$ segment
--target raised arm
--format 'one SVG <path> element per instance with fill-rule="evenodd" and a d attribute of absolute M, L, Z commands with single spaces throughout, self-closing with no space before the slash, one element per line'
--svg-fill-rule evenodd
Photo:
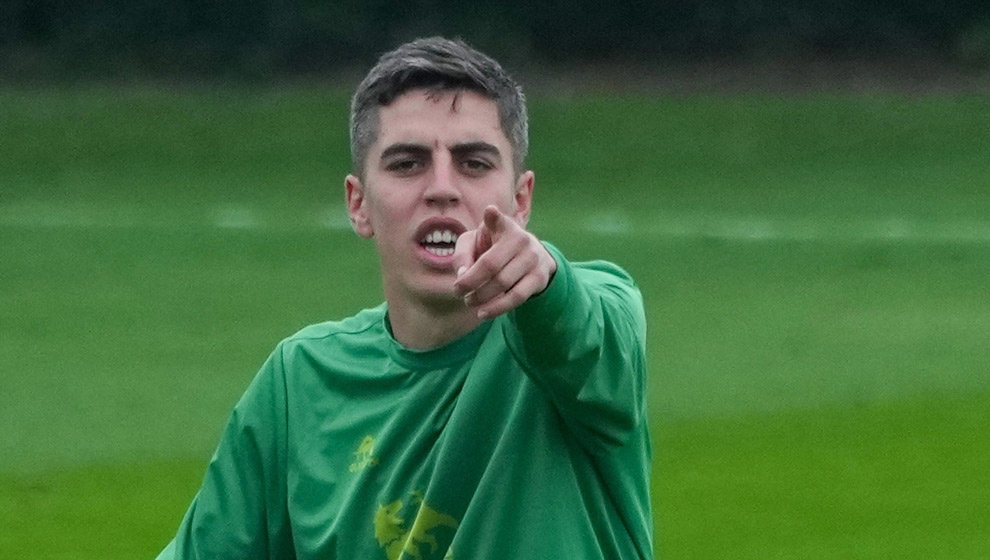
<path fill-rule="evenodd" d="M 645 420 L 645 318 L 642 297 L 630 276 L 617 266 L 603 261 L 572 265 L 556 248 L 544 243 L 496 209 L 489 206 L 479 227 L 462 235 L 457 244 L 459 274 L 455 285 L 469 306 L 483 318 L 506 314 L 510 326 L 507 330 L 507 345 L 533 381 L 545 390 L 574 434 L 590 449 L 598 450 L 622 444 Z"/>

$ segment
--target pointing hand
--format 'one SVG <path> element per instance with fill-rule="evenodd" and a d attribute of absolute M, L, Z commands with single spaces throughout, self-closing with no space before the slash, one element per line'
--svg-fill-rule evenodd
<path fill-rule="evenodd" d="M 544 291 L 556 270 L 556 262 L 539 240 L 510 217 L 504 214 L 494 206 L 489 206 L 485 209 L 482 222 L 477 229 L 465 232 L 457 240 L 454 258 L 458 273 L 455 282 L 455 289 L 469 307 L 475 310 L 479 318 L 483 319 L 503 314 L 517 307 L 534 295 Z"/>

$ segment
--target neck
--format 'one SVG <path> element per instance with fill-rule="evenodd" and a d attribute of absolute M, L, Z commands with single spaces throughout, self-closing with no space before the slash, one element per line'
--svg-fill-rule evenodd
<path fill-rule="evenodd" d="M 482 322 L 465 306 L 458 301 L 447 307 L 408 306 L 389 304 L 388 316 L 394 338 L 405 347 L 417 350 L 427 350 L 437 348 L 453 341 L 474 330 Z"/>

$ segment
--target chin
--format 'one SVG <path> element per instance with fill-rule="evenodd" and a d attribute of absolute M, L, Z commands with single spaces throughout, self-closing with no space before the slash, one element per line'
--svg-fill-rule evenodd
<path fill-rule="evenodd" d="M 463 299 L 458 296 L 450 289 L 446 290 L 430 290 L 419 293 L 419 299 L 425 306 L 440 312 L 447 313 L 466 309 Z"/>

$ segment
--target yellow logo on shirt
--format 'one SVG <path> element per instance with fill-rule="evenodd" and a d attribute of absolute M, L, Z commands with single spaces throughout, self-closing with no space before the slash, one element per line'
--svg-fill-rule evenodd
<path fill-rule="evenodd" d="M 425 560 L 434 556 L 440 547 L 436 534 L 437 530 L 444 527 L 454 530 L 458 525 L 457 520 L 451 516 L 437 511 L 424 502 L 422 492 L 413 492 L 410 505 L 417 508 L 416 515 L 411 527 L 406 528 L 405 519 L 400 514 L 404 506 L 403 500 L 398 500 L 379 507 L 374 518 L 375 537 L 384 552 L 388 560 L 397 560 L 404 555 L 415 560 Z M 445 553 L 444 560 L 453 560 L 452 551 L 448 548 Z"/>
<path fill-rule="evenodd" d="M 375 440 L 373 436 L 367 435 L 362 440 L 357 449 L 353 454 L 355 458 L 349 467 L 349 471 L 353 473 L 378 464 L 378 459 L 375 455 Z"/>

